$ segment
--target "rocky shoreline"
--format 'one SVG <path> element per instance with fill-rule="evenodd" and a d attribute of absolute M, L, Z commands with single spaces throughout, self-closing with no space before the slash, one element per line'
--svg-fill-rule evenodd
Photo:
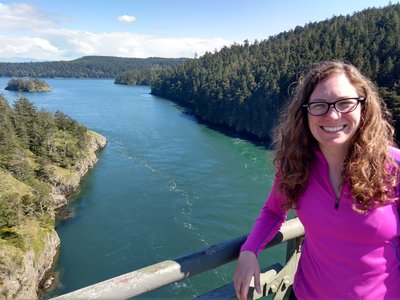
<path fill-rule="evenodd" d="M 86 158 L 78 164 L 78 170 L 67 177 L 59 177 L 55 176 L 52 180 L 52 192 L 51 196 L 53 206 L 56 210 L 66 205 L 67 205 L 67 197 L 73 193 L 79 186 L 81 180 L 84 175 L 97 163 L 98 159 L 95 153 L 98 150 L 104 148 L 107 142 L 105 137 L 97 133 L 90 131 L 90 136 L 92 137 L 90 141 L 90 152 L 86 153 Z"/>
<path fill-rule="evenodd" d="M 5 251 L 0 251 L 0 256 L 3 262 L 9 263 L 9 268 L 2 267 L 9 272 L 0 278 L 2 286 L 7 288 L 0 293 L 0 299 L 39 299 L 39 290 L 50 286 L 53 280 L 48 276 L 52 276 L 50 271 L 58 252 L 60 244 L 60 240 L 55 229 L 46 229 L 38 228 L 40 239 L 37 243 L 40 247 L 37 249 L 30 249 L 22 253 L 10 248 Z M 107 142 L 105 137 L 90 130 L 90 150 L 85 154 L 85 158 L 80 161 L 77 165 L 77 171 L 72 173 L 67 177 L 52 178 L 52 183 L 53 187 L 51 196 L 54 209 L 57 209 L 66 205 L 68 196 L 78 188 L 82 178 L 96 163 L 98 159 L 95 153 L 98 150 L 104 148 Z M 15 261 L 21 262 L 15 268 Z"/>

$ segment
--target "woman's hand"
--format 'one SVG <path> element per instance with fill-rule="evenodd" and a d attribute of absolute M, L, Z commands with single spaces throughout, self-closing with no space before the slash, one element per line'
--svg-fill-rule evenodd
<path fill-rule="evenodd" d="M 258 260 L 256 256 L 253 252 L 245 250 L 241 252 L 239 257 L 238 262 L 234 276 L 233 280 L 236 293 L 238 299 L 241 300 L 247 299 L 248 292 L 251 279 L 254 275 L 254 285 L 257 293 L 261 294 L 260 281 L 260 270 Z"/>

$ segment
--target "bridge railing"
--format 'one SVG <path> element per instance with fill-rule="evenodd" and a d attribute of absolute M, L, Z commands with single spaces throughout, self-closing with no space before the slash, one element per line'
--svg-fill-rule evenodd
<path fill-rule="evenodd" d="M 142 268 L 98 283 L 54 298 L 54 300 L 77 299 L 128 299 L 159 288 L 215 268 L 228 263 L 238 258 L 240 248 L 247 236 L 243 236 L 211 246 L 202 250 Z M 257 295 L 254 288 L 250 288 L 249 297 L 256 299 L 274 293 L 274 299 L 283 299 L 292 283 L 298 260 L 300 255 L 301 239 L 304 234 L 304 228 L 300 221 L 296 218 L 285 222 L 278 233 L 265 248 L 269 248 L 288 241 L 286 266 L 276 264 L 263 270 L 261 277 L 262 293 Z M 198 299 L 230 299 L 235 298 L 235 293 L 232 283 L 199 296 Z"/>

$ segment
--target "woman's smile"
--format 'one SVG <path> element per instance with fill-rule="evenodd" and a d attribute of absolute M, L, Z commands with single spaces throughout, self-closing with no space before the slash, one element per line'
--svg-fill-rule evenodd
<path fill-rule="evenodd" d="M 339 126 L 332 127 L 325 126 L 321 126 L 321 127 L 324 131 L 331 132 L 335 133 L 336 132 L 340 131 L 344 129 L 346 125 L 343 125 Z"/>

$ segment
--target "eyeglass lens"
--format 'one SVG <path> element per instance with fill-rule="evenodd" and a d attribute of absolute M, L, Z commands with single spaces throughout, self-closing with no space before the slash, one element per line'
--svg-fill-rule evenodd
<path fill-rule="evenodd" d="M 356 109 L 357 105 L 358 105 L 359 99 L 355 98 L 351 98 L 349 99 L 344 99 L 331 103 L 323 102 L 319 102 L 309 103 L 307 107 L 308 110 L 311 114 L 316 115 L 322 115 L 327 114 L 331 106 L 333 106 L 337 112 L 344 113 L 348 113 Z"/>

